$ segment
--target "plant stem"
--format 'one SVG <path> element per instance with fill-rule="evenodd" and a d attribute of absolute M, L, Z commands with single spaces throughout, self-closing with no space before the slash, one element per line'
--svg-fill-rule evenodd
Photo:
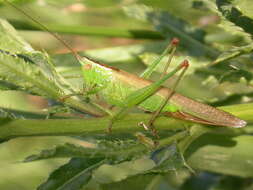
<path fill-rule="evenodd" d="M 1 129 L 0 132 L 0 139 L 9 139 L 17 137 L 32 136 L 52 136 L 59 135 L 57 136 L 70 135 L 93 134 L 106 133 L 106 127 L 109 123 L 110 117 L 104 117 L 102 118 L 97 118 L 75 119 L 52 119 L 44 120 L 32 119 L 24 120 L 20 119 L 14 120 L 0 120 Z M 118 133 L 126 133 L 143 130 L 137 127 L 138 122 L 143 121 L 147 121 L 151 115 L 145 114 L 129 114 L 123 119 L 115 123 L 113 127 L 113 134 Z M 158 129 L 181 129 L 186 122 L 176 120 L 176 119 L 161 117 L 157 122 Z"/>
<path fill-rule="evenodd" d="M 25 120 L 21 119 L 16 119 L 12 120 L 7 118 L 0 118 L 0 140 L 9 139 L 18 137 L 33 136 L 59 136 L 70 135 L 93 134 L 106 133 L 106 128 L 108 125 L 110 117 L 104 117 L 100 118 L 95 118 L 73 119 L 50 119 L 46 120 L 36 119 L 29 119 Z M 142 121 L 147 121 L 151 118 L 149 114 L 129 114 L 119 121 L 115 122 L 113 129 L 113 134 L 120 133 L 130 133 L 142 130 L 144 129 L 137 127 L 138 123 Z M 173 130 L 184 129 L 184 128 L 192 125 L 192 123 L 184 121 L 166 117 L 160 117 L 155 123 L 158 130 Z M 249 104 L 243 104 L 223 107 L 221 108 L 239 117 L 248 121 L 248 123 L 253 123 L 252 113 L 253 107 L 253 103 Z M 231 133 L 231 128 L 217 127 L 212 127 L 211 130 L 222 130 L 227 129 L 226 131 Z"/>
<path fill-rule="evenodd" d="M 50 31 L 58 33 L 74 35 L 88 35 L 92 36 L 113 37 L 118 37 L 136 39 L 164 39 L 164 38 L 159 32 L 148 30 L 134 30 L 120 29 L 116 29 L 112 27 L 87 26 L 71 26 L 67 25 L 51 24 L 46 24 L 47 27 Z M 14 20 L 9 20 L 10 23 L 17 29 L 24 30 L 28 30 L 41 31 L 43 30 L 39 27 L 33 24 L 26 22 Z"/>

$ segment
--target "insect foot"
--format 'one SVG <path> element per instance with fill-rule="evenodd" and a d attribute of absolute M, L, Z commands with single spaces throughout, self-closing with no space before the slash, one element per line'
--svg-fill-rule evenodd
<path fill-rule="evenodd" d="M 158 139 L 160 138 L 158 134 L 158 132 L 155 128 L 155 127 L 151 125 L 147 125 L 143 122 L 139 122 L 138 125 L 138 126 L 143 127 L 146 131 L 150 131 L 152 135 Z"/>

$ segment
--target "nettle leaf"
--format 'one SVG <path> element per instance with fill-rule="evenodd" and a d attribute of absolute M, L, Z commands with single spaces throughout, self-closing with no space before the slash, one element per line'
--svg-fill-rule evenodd
<path fill-rule="evenodd" d="M 51 80 L 56 84 L 62 89 L 64 90 L 66 94 L 73 92 L 72 93 L 77 89 L 73 89 L 69 83 L 57 72 L 55 67 L 52 63 L 49 57 L 46 53 L 42 53 L 37 51 L 35 51 L 31 53 L 25 53 L 21 55 L 27 56 L 30 59 L 37 65 L 38 65 L 41 70 L 45 76 Z"/>
<path fill-rule="evenodd" d="M 191 176 L 188 177 L 182 185 L 181 184 L 180 190 L 187 190 L 192 189 L 190 190 L 196 189 L 200 189 L 205 190 L 209 189 L 214 190 L 219 190 L 215 188 L 215 185 L 221 181 L 224 176 L 213 173 L 203 172 L 199 172 L 198 174 Z M 223 188 L 220 189 L 225 190 L 229 190 L 225 188 Z M 238 188 L 237 185 L 236 188 Z M 231 190 L 233 189 L 228 189 Z M 230 175 L 229 177 L 231 177 Z"/>
<path fill-rule="evenodd" d="M 0 90 L 4 90 L 2 91 L 7 90 L 18 90 L 19 87 L 13 84 L 3 80 L 0 80 Z"/>
<path fill-rule="evenodd" d="M 182 168 L 185 163 L 183 157 L 178 151 L 175 144 L 155 151 L 150 155 L 137 159 L 130 161 L 123 162 L 118 164 L 112 165 L 105 164 L 96 170 L 93 175 L 95 181 L 101 184 L 105 184 L 118 182 L 126 179 L 130 177 L 135 176 L 146 174 L 161 173 L 166 173 L 170 171 L 176 171 Z"/>
<path fill-rule="evenodd" d="M 39 154 L 35 155 L 28 156 L 24 161 L 24 162 L 28 162 L 46 159 L 55 158 L 66 158 L 77 157 L 96 158 L 105 158 L 105 153 L 98 151 L 96 153 L 96 149 L 94 148 L 88 148 L 81 146 L 79 146 L 72 144 L 67 143 L 63 145 L 59 145 L 52 149 L 42 150 Z"/>
<path fill-rule="evenodd" d="M 224 30 L 231 35 L 231 34 L 234 35 L 242 36 L 244 40 L 248 42 L 252 42 L 252 41 L 249 34 L 243 31 L 242 28 L 236 25 L 232 22 L 227 19 L 218 9 L 216 4 L 215 1 L 201 0 L 200 0 L 202 8 L 202 9 L 206 9 L 211 11 L 215 13 L 220 16 L 220 21 L 218 25 L 218 27 L 222 28 Z"/>
<path fill-rule="evenodd" d="M 12 113 L 6 110 L 7 109 L 0 108 L 0 118 L 7 119 L 16 119 L 16 118 L 15 114 Z"/>
<path fill-rule="evenodd" d="M 6 20 L 0 19 L 0 49 L 10 52 L 14 53 L 29 52 L 33 51 L 33 48 L 25 41 L 20 37 L 16 31 Z"/>
<path fill-rule="evenodd" d="M 47 181 L 40 185 L 37 189 L 40 190 L 78 190 L 85 186 L 90 180 L 91 179 L 93 170 L 103 164 L 103 160 L 96 159 L 76 158 L 72 158 L 68 163 L 64 165 L 52 172 L 47 180 Z"/>
<path fill-rule="evenodd" d="M 28 157 L 24 160 L 24 162 L 28 162 L 45 159 L 54 158 L 78 157 L 83 157 L 93 159 L 107 159 L 114 163 L 115 163 L 139 157 L 149 151 L 145 148 L 135 150 L 136 146 L 137 147 L 141 145 L 139 143 L 132 140 L 127 140 L 129 141 L 102 141 L 97 144 L 96 147 L 90 148 L 85 147 L 67 143 L 63 145 L 60 145 L 52 149 L 44 150 L 40 153 L 36 155 L 32 155 Z"/>
<path fill-rule="evenodd" d="M 209 66 L 209 67 L 204 68 L 199 68 L 195 70 L 195 74 L 200 77 L 204 79 L 206 79 L 202 81 L 203 84 L 207 82 L 209 79 L 207 76 L 209 76 L 215 79 L 216 79 L 216 81 L 217 85 L 226 81 L 227 81 L 231 83 L 238 83 L 238 82 L 246 84 L 251 82 L 252 79 L 250 70 L 245 70 L 248 68 L 244 66 L 242 70 L 241 67 L 241 66 L 235 62 L 236 63 L 231 64 L 228 62 L 222 62 L 222 64 L 214 64 Z M 232 80 L 230 81 L 229 81 L 229 77 Z M 244 78 L 244 81 L 241 79 Z"/>
<path fill-rule="evenodd" d="M 250 44 L 245 46 L 243 46 L 230 49 L 232 50 L 226 51 L 221 54 L 214 60 L 212 64 L 216 64 L 218 63 L 227 60 L 225 61 L 232 59 L 241 55 L 248 54 L 252 52 L 253 50 L 253 43 Z"/>
<path fill-rule="evenodd" d="M 162 178 L 162 177 L 155 174 L 145 175 L 139 174 L 141 175 L 137 175 L 133 176 L 121 181 L 108 184 L 103 184 L 99 186 L 103 187 L 100 189 L 107 190 L 122 190 L 137 189 L 153 190 L 158 189 L 165 190 L 175 190 L 175 189 L 166 185 L 168 183 L 160 183 L 159 185 L 157 178 Z M 166 181 L 168 180 L 166 175 Z"/>
<path fill-rule="evenodd" d="M 124 180 L 132 176 L 134 176 L 145 173 L 154 167 L 155 167 L 155 162 L 148 158 L 141 158 L 135 160 L 123 162 L 118 164 L 111 165 L 107 164 L 105 164 L 97 169 L 98 170 L 94 171 L 93 176 L 94 181 L 95 181 L 100 184 L 105 184 L 117 182 Z"/>
<path fill-rule="evenodd" d="M 253 100 L 253 93 L 251 92 L 246 93 L 244 92 L 238 91 L 238 93 L 233 94 L 226 97 L 210 103 L 210 105 L 216 107 L 224 105 L 229 105 L 245 103 L 252 102 Z"/>
<path fill-rule="evenodd" d="M 253 14 L 252 9 L 253 11 L 253 5 L 251 0 L 246 0 L 242 1 L 232 1 L 235 7 L 236 7 L 242 11 L 244 15 L 246 15 L 251 18 L 253 19 Z"/>
<path fill-rule="evenodd" d="M 24 42 L 22 38 L 16 36 L 18 36 L 13 27 L 3 20 L 0 20 L 0 27 L 4 28 L 4 30 L 0 30 L 0 34 L 2 41 L 7 40 L 7 46 L 3 41 L 3 44 L 0 43 L 0 80 L 11 84 L 18 87 L 16 90 L 19 90 L 53 99 L 57 101 L 61 100 L 62 97 L 65 97 L 71 94 L 75 94 L 80 92 L 79 88 L 72 86 L 56 71 L 54 66 L 49 58 L 47 54 L 38 51 L 34 51 L 31 47 Z M 80 97 L 75 97 L 71 96 L 66 100 L 64 102 L 65 104 L 74 108 L 77 110 L 95 115 L 104 115 L 103 111 L 93 106 L 89 103 L 84 102 Z M 13 44 L 13 48 L 7 48 Z"/>
<path fill-rule="evenodd" d="M 182 44 L 192 55 L 197 56 L 201 56 L 205 55 L 211 58 L 215 58 L 218 54 L 218 51 L 215 49 L 205 45 L 204 38 L 206 33 L 202 30 L 194 27 L 185 21 L 172 15 L 168 12 L 155 10 L 150 7 L 143 5 L 131 5 L 133 6 L 128 6 L 124 8 L 127 15 L 147 22 L 151 22 L 156 30 L 160 32 L 165 36 L 169 38 L 177 37 L 181 40 Z"/>
<path fill-rule="evenodd" d="M 48 56 L 38 51 L 33 50 L 33 48 L 21 38 L 15 30 L 9 23 L 4 20 L 0 19 L 0 37 L 1 71 L 1 77 L 5 82 L 9 82 L 15 86 L 19 86 L 19 88 L 34 94 L 41 95 L 45 96 L 50 91 L 51 98 L 55 98 L 62 94 L 65 90 L 68 94 L 70 88 L 65 81 L 55 70 Z"/>
<path fill-rule="evenodd" d="M 253 78 L 253 74 L 250 72 L 242 69 L 236 68 L 233 67 L 231 70 L 222 75 L 219 81 L 221 83 L 226 81 L 231 82 L 240 82 L 241 79 L 243 79 L 247 81 L 249 83 Z"/>
<path fill-rule="evenodd" d="M 151 170 L 148 172 L 168 172 L 169 170 L 173 170 L 175 171 L 183 167 L 184 163 L 184 161 L 183 157 L 179 151 L 176 144 L 175 143 L 169 146 L 165 147 L 164 147 L 153 152 L 150 158 L 156 163 L 156 167 L 155 167 Z"/>
<path fill-rule="evenodd" d="M 252 35 L 253 35 L 253 19 L 245 15 L 237 8 L 232 4 L 233 0 L 216 0 L 216 3 L 219 10 L 225 18 L 232 22 L 236 25 L 240 27 L 246 32 Z"/>
<path fill-rule="evenodd" d="M 26 62 L 18 57 L 4 54 L 0 54 L 0 79 L 19 87 L 19 90 L 21 90 L 29 92 L 29 93 L 43 96 L 47 97 L 49 96 L 56 99 L 63 94 L 62 90 L 51 80 L 46 77 L 41 71 L 40 68 L 35 65 Z"/>
<path fill-rule="evenodd" d="M 12 121 L 15 119 L 16 119 L 16 117 L 13 113 L 9 112 L 6 110 L 2 108 L 0 108 L 0 126 Z M 5 138 L 0 138 L 0 144 L 9 140 L 7 137 L 7 139 Z"/>

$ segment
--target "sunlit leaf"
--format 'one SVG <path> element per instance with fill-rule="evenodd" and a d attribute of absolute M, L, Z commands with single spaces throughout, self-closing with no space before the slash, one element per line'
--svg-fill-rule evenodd
<path fill-rule="evenodd" d="M 110 160 L 115 163 L 118 162 L 126 160 L 135 158 L 141 155 L 146 152 L 144 148 L 143 152 L 139 150 L 141 149 L 136 150 L 139 152 L 133 151 L 132 153 L 131 149 L 133 149 L 134 150 L 137 145 L 138 147 L 138 142 L 135 142 L 130 140 L 128 141 L 102 141 L 98 143 L 95 147 L 89 147 L 89 148 L 68 143 L 63 145 L 59 145 L 56 147 L 52 149 L 44 150 L 40 153 L 36 155 L 32 155 L 28 157 L 23 161 L 26 162 L 52 158 L 62 158 L 79 157 L 99 159 L 106 159 Z M 118 153 L 121 152 L 121 154 Z"/>
<path fill-rule="evenodd" d="M 249 150 L 253 140 L 252 136 L 248 135 L 244 135 L 232 137 L 218 134 L 214 135 L 215 134 L 205 134 L 198 139 L 194 142 L 189 147 L 185 155 L 187 163 L 192 167 L 196 169 L 202 168 L 202 170 L 213 171 L 224 174 L 240 176 L 245 177 L 253 176 L 253 166 L 250 161 L 253 157 L 253 152 Z M 249 126 L 250 129 L 253 126 Z"/>
<path fill-rule="evenodd" d="M 92 171 L 98 167 L 102 164 L 103 164 L 103 161 L 94 159 L 76 158 L 72 158 L 68 163 L 64 165 L 52 172 L 46 182 L 45 182 L 38 187 L 38 190 L 56 190 L 54 189 L 61 190 L 77 190 L 81 189 L 88 183 L 92 176 Z"/>
<path fill-rule="evenodd" d="M 245 41 L 249 42 L 253 42 L 252 41 L 249 34 L 242 30 L 242 28 L 236 25 L 232 22 L 227 19 L 226 18 L 218 9 L 216 3 L 215 5 L 215 1 L 204 0 L 200 0 L 201 4 L 202 2 L 201 6 L 202 6 L 206 9 L 210 10 L 218 15 L 219 15 L 220 19 L 218 26 L 224 30 L 228 33 L 234 35 L 238 35 L 243 37 Z"/>
<path fill-rule="evenodd" d="M 156 163 L 156 167 L 155 167 L 150 171 L 153 172 L 166 172 L 170 170 L 174 170 L 175 171 L 183 167 L 184 162 L 182 158 L 183 158 L 178 149 L 176 144 L 172 144 L 172 145 L 160 149 L 153 152 L 151 156 L 151 159 Z"/>
<path fill-rule="evenodd" d="M 5 29 L 0 31 L 0 35 L 2 39 L 3 43 L 0 43 L 0 80 L 4 81 L 17 87 L 16 90 L 21 90 L 33 94 L 53 99 L 57 101 L 61 101 L 61 98 L 74 93 L 79 90 L 75 86 L 71 86 L 55 69 L 55 68 L 47 54 L 38 51 L 34 51 L 22 38 L 18 36 L 13 27 L 3 20 L 0 20 L 0 26 Z M 102 111 L 86 102 L 81 102 L 80 98 L 75 98 L 70 96 L 64 103 L 74 108 L 83 112 L 87 112 L 91 114 L 98 115 L 103 115 Z M 7 45 L 3 42 L 7 40 Z M 7 48 L 10 46 L 11 48 Z"/>
<path fill-rule="evenodd" d="M 211 63 L 215 64 L 226 60 L 234 59 L 233 58 L 244 54 L 248 54 L 252 52 L 253 50 L 253 44 L 248 44 L 250 45 L 244 46 L 233 48 L 231 50 L 224 52 L 217 57 L 217 59 L 216 59 Z"/>
<path fill-rule="evenodd" d="M 0 54 L 0 78 L 12 84 L 18 85 L 20 90 L 22 89 L 33 94 L 35 94 L 47 97 L 50 96 L 57 99 L 57 97 L 61 96 L 61 94 L 63 94 L 59 88 L 53 81 L 48 79 L 41 71 L 40 68 L 35 65 L 28 63 L 23 60 L 13 56 L 11 56 L 4 54 Z M 50 95 L 47 93 L 50 92 Z"/>
<path fill-rule="evenodd" d="M 238 8 L 234 7 L 231 0 L 217 0 L 216 3 L 218 7 L 219 11 L 221 11 L 224 17 L 235 24 L 240 27 L 246 32 L 252 35 L 253 35 L 253 20 L 250 18 L 242 14 L 242 13 Z"/>
<path fill-rule="evenodd" d="M 153 8 L 142 5 L 133 5 L 124 8 L 125 12 L 130 16 L 153 24 L 154 28 L 160 32 L 168 38 L 178 37 L 182 41 L 182 46 L 186 47 L 190 54 L 197 56 L 202 56 L 204 55 L 211 58 L 215 58 L 219 52 L 213 48 L 206 45 L 204 41 L 205 32 L 202 30 L 194 27 L 189 24 L 185 21 L 176 17 L 168 12 L 155 10 Z"/>
<path fill-rule="evenodd" d="M 29 52 L 34 51 L 32 47 L 20 37 L 13 27 L 6 21 L 2 19 L 0 19 L 0 41 L 0 49 L 6 51 L 10 52 L 15 53 Z"/>

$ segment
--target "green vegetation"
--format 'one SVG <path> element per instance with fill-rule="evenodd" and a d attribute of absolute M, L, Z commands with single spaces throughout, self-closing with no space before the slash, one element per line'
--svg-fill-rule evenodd
<path fill-rule="evenodd" d="M 1 171 L 9 171 L 0 173 L 0 189 L 39 189 L 43 190 L 68 189 L 78 190 L 135 189 L 156 190 L 171 189 L 180 190 L 196 189 L 200 190 L 233 189 L 249 190 L 253 188 L 253 154 L 251 150 L 253 126 L 253 71 L 252 60 L 253 54 L 252 27 L 253 19 L 252 10 L 253 6 L 250 0 L 241 1 L 225 0 L 150 1 L 138 0 L 72 1 L 68 0 L 60 1 L 47 0 L 41 1 L 33 1 L 11 0 L 15 5 L 46 26 L 53 32 L 57 32 L 72 47 L 81 51 L 80 53 L 106 64 L 138 75 L 154 60 L 161 54 L 173 37 L 180 38 L 180 45 L 169 69 L 174 69 L 183 59 L 190 60 L 190 68 L 176 90 L 186 96 L 222 109 L 248 122 L 246 127 L 238 129 L 233 128 L 208 126 L 163 116 L 158 118 L 155 123 L 160 138 L 156 140 L 149 131 L 145 131 L 138 123 L 148 121 L 151 115 L 136 108 L 132 109 L 125 117 L 115 122 L 111 134 L 105 133 L 111 118 L 100 106 L 116 111 L 117 107 L 110 105 L 100 97 L 98 106 L 95 95 L 88 98 L 80 94 L 85 88 L 79 63 L 60 43 L 49 34 L 4 1 L 0 1 L 0 148 Z M 152 76 L 153 81 L 158 80 L 164 64 L 162 60 L 161 66 Z M 168 81 L 165 86 L 171 87 L 176 77 Z"/>

